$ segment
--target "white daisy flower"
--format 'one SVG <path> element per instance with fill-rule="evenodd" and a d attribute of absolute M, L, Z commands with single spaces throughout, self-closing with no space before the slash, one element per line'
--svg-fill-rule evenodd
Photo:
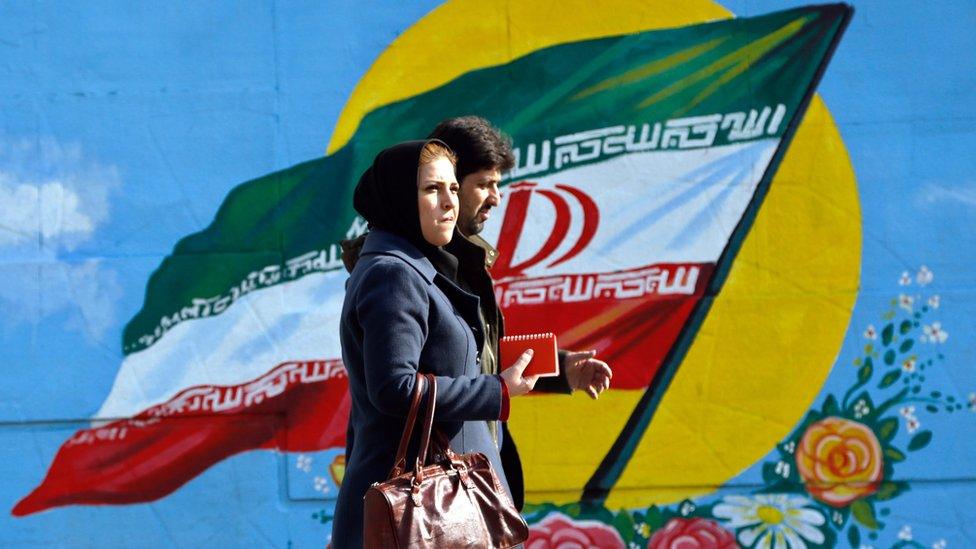
<path fill-rule="evenodd" d="M 899 280 L 899 285 L 904 286 L 910 285 L 911 283 L 911 277 L 908 271 L 903 271 L 903 272 Z"/>
<path fill-rule="evenodd" d="M 916 281 L 919 285 L 924 286 L 932 282 L 934 275 L 927 267 L 923 265 L 920 268 L 916 276 Z"/>
<path fill-rule="evenodd" d="M 940 296 L 936 294 L 929 297 L 927 303 L 930 308 L 935 309 L 939 308 L 940 302 Z"/>
<path fill-rule="evenodd" d="M 301 470 L 307 473 L 311 471 L 311 465 L 312 461 L 311 457 L 300 453 L 296 460 L 296 467 Z"/>
<path fill-rule="evenodd" d="M 930 325 L 924 325 L 923 328 L 924 335 L 922 340 L 926 342 L 937 343 L 944 343 L 948 337 L 948 333 L 941 328 L 941 322 L 934 322 Z"/>
<path fill-rule="evenodd" d="M 910 373 L 915 372 L 917 363 L 916 357 L 912 357 L 903 361 L 901 366 L 903 371 L 906 373 Z"/>
<path fill-rule="evenodd" d="M 864 332 L 864 337 L 870 340 L 875 340 L 877 337 L 877 333 L 873 325 L 869 324 Z"/>
<path fill-rule="evenodd" d="M 898 538 L 905 541 L 912 541 L 912 528 L 908 525 L 904 525 L 901 529 L 898 534 Z"/>
<path fill-rule="evenodd" d="M 906 423 L 907 433 L 911 434 L 915 432 L 920 428 L 921 424 L 919 420 L 914 417 L 910 417 L 912 418 L 907 418 Z"/>
<path fill-rule="evenodd" d="M 938 540 L 932 544 L 932 548 L 935 549 L 944 549 L 947 547 L 947 543 L 945 539 L 940 539 Z"/>
<path fill-rule="evenodd" d="M 869 414 L 871 410 L 867 403 L 862 399 L 856 402 L 854 407 L 854 411 L 856 418 L 861 418 Z"/>
<path fill-rule="evenodd" d="M 899 412 L 901 416 L 907 419 L 914 417 L 915 407 L 916 406 L 908 405 L 900 408 Z"/>
<path fill-rule="evenodd" d="M 914 299 L 912 297 L 905 294 L 899 294 L 898 298 L 898 302 L 899 306 L 909 312 L 912 312 L 913 310 Z"/>
<path fill-rule="evenodd" d="M 314 489 L 323 493 L 328 493 L 329 489 L 329 483 L 327 478 L 319 476 L 314 477 Z"/>
<path fill-rule="evenodd" d="M 807 506 L 813 504 L 809 499 L 782 494 L 757 494 L 750 497 L 737 495 L 727 496 L 713 508 L 713 515 L 728 521 L 728 526 L 738 531 L 738 540 L 744 546 L 753 546 L 754 542 L 760 547 L 772 549 L 805 549 L 808 542 L 821 545 L 825 539 L 824 534 L 818 527 L 825 524 L 826 519 L 820 512 Z"/>

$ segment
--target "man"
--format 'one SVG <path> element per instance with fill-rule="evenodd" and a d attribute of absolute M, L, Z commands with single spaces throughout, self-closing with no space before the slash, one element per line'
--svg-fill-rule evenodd
<path fill-rule="evenodd" d="M 510 365 L 497 363 L 499 339 L 504 336 L 504 319 L 496 301 L 489 270 L 499 253 L 478 235 L 500 202 L 499 183 L 502 173 L 514 167 L 514 157 L 509 140 L 485 119 L 475 116 L 466 116 L 441 121 L 429 136 L 445 142 L 458 157 L 456 176 L 460 184 L 459 209 L 456 232 L 446 249 L 458 258 L 458 280 L 462 287 L 480 297 L 482 318 L 486 331 L 485 344 L 480 357 L 483 372 L 495 374 Z M 609 387 L 612 371 L 606 363 L 595 358 L 595 351 L 570 352 L 559 351 L 560 376 L 538 379 L 534 391 L 571 394 L 575 390 L 585 390 L 593 400 Z M 500 451 L 504 469 L 517 507 L 521 510 L 524 502 L 524 487 L 522 469 L 516 446 L 509 433 L 506 424 L 502 423 Z"/>

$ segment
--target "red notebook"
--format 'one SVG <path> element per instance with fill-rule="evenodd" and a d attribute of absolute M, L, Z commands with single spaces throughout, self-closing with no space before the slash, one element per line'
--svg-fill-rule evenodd
<path fill-rule="evenodd" d="M 521 355 L 524 351 L 530 348 L 534 350 L 534 355 L 522 376 L 538 375 L 542 377 L 553 377 L 559 375 L 559 370 L 556 338 L 553 333 L 506 336 L 499 341 L 499 348 L 501 361 L 500 365 L 502 369 L 510 367 Z"/>

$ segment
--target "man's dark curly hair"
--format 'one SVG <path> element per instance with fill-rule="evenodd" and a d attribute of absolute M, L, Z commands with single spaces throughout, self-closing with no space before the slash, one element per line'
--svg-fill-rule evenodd
<path fill-rule="evenodd" d="M 486 169 L 494 168 L 504 173 L 514 167 L 514 157 L 511 144 L 511 139 L 482 117 L 472 115 L 446 119 L 439 123 L 427 138 L 438 139 L 446 143 L 457 156 L 456 176 L 459 183 L 469 174 Z"/>

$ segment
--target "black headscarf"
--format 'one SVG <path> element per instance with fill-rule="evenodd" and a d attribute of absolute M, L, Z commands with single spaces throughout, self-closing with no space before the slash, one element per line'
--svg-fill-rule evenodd
<path fill-rule="evenodd" d="M 456 281 L 457 259 L 446 251 L 427 242 L 422 233 L 419 216 L 417 180 L 421 151 L 428 142 L 435 142 L 450 150 L 448 146 L 438 139 L 404 142 L 385 149 L 376 156 L 372 164 L 362 175 L 354 191 L 353 204 L 355 209 L 368 223 L 370 228 L 377 228 L 397 234 L 412 243 L 433 265 L 437 271 L 451 280 Z"/>

